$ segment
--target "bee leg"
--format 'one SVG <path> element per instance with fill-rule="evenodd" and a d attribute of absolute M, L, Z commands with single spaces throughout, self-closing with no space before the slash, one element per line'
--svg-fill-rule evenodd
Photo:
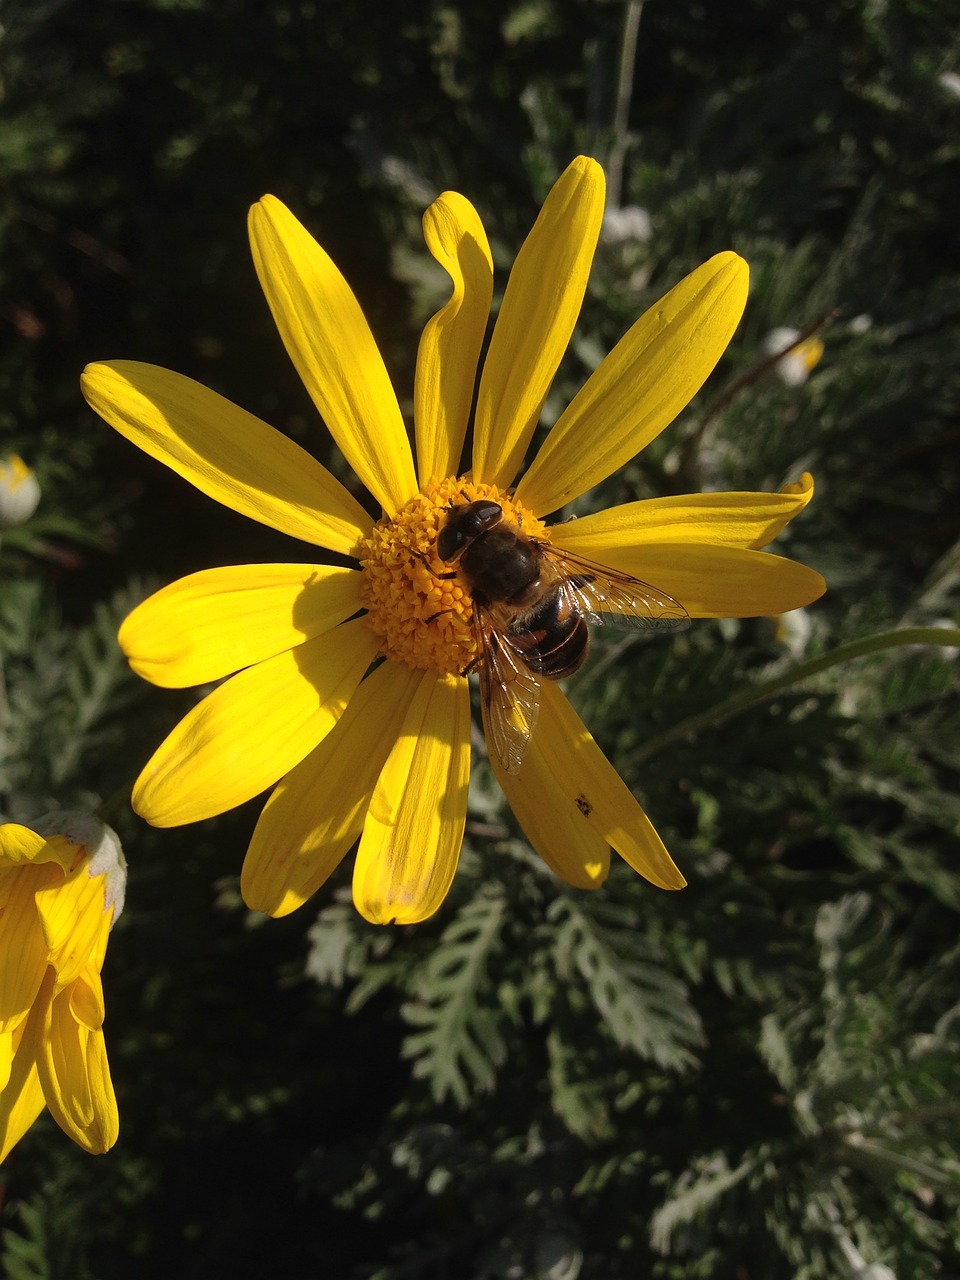
<path fill-rule="evenodd" d="M 408 548 L 412 557 L 420 561 L 428 570 L 433 576 L 441 580 L 451 579 L 457 577 L 457 570 L 452 570 L 445 572 L 439 572 L 435 571 L 428 556 L 414 549 Z"/>

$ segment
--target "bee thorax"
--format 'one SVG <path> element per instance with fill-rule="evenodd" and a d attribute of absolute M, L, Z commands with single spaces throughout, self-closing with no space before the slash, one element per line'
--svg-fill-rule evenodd
<path fill-rule="evenodd" d="M 498 528 L 487 532 L 468 545 L 460 560 L 460 567 L 478 594 L 490 601 L 510 602 L 521 607 L 526 603 L 523 596 L 528 596 L 531 603 L 538 597 L 534 589 L 540 578 L 541 560 L 533 545 L 516 537 L 510 530 Z"/>

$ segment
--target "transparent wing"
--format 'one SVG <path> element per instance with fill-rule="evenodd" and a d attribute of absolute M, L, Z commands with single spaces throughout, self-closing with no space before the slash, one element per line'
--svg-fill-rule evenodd
<path fill-rule="evenodd" d="M 685 629 L 690 621 L 687 611 L 677 600 L 652 585 L 564 550 L 542 544 L 542 550 L 559 573 L 561 590 L 569 606 L 575 604 L 589 623 L 610 625 L 649 632 L 672 632 Z"/>
<path fill-rule="evenodd" d="M 487 744 L 507 774 L 518 773 L 538 716 L 540 700 L 540 681 L 502 631 L 497 630 L 487 612 L 475 605 L 476 625 L 481 656 L 479 667 L 482 717 Z"/>

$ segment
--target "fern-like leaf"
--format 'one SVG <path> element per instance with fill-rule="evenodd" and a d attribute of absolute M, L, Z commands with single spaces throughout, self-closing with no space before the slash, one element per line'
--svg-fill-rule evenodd
<path fill-rule="evenodd" d="M 414 998 L 403 1006 L 402 1013 L 409 1026 L 416 1028 L 404 1041 L 404 1054 L 414 1060 L 414 1075 L 428 1079 L 435 1100 L 451 1097 L 463 1107 L 474 1090 L 490 1091 L 507 1054 L 502 1028 L 506 1014 L 498 1004 L 488 965 L 501 944 L 501 931 L 506 914 L 506 901 L 502 889 L 494 887 L 470 901 L 447 928 L 437 946 L 412 980 L 409 988 Z"/>
<path fill-rule="evenodd" d="M 554 953 L 560 977 L 572 978 L 575 973 L 584 980 L 590 997 L 615 1041 L 664 1067 L 679 1069 L 694 1064 L 693 1048 L 703 1043 L 700 1018 L 688 1000 L 685 984 L 660 964 L 640 935 L 633 914 L 610 903 L 597 904 L 565 895 L 556 900 L 548 914 L 555 928 Z"/>

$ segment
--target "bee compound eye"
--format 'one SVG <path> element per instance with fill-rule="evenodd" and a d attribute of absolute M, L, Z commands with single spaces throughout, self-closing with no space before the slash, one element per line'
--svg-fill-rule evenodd
<path fill-rule="evenodd" d="M 503 514 L 502 507 L 493 501 L 478 500 L 463 506 L 451 507 L 444 526 L 439 533 L 436 544 L 436 552 L 441 561 L 448 562 L 454 559 L 468 544 L 499 523 Z"/>
<path fill-rule="evenodd" d="M 453 560 L 462 549 L 466 542 L 466 538 L 461 528 L 455 525 L 449 524 L 439 531 L 436 544 L 436 553 L 440 560 L 446 562 Z"/>

